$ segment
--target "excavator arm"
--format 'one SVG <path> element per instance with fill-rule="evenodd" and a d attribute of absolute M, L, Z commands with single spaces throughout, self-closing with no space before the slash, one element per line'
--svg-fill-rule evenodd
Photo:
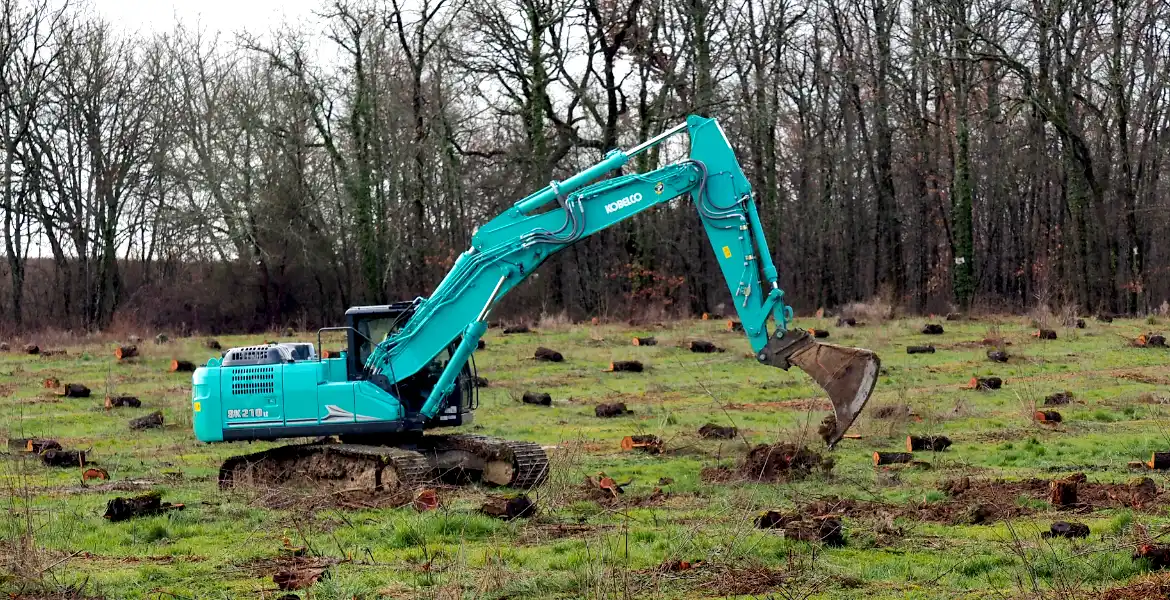
<path fill-rule="evenodd" d="M 598 164 L 562 182 L 556 182 L 517 203 L 474 233 L 470 248 L 459 256 L 452 269 L 429 298 L 416 299 L 413 315 L 403 327 L 375 347 L 365 363 L 366 375 L 389 389 L 432 362 L 437 355 L 458 340 L 458 345 L 419 412 L 420 418 L 434 418 L 487 327 L 487 317 L 504 296 L 554 254 L 576 242 L 650 208 L 689 194 L 697 209 L 749 341 L 760 362 L 786 369 L 794 364 L 811 375 L 829 394 L 835 409 L 835 425 L 823 434 L 830 447 L 842 437 L 872 393 L 880 361 L 871 351 L 816 343 L 805 331 L 787 329 L 792 310 L 785 305 L 750 186 L 724 133 L 714 120 L 691 115 L 686 122 L 628 151 L 613 150 Z M 631 158 L 685 131 L 690 135 L 689 159 L 648 172 L 594 181 L 626 164 Z M 766 324 L 772 318 L 776 330 L 770 333 Z"/>

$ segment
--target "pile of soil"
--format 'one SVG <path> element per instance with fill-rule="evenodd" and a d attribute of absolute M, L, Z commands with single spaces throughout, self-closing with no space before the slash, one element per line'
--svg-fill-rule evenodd
<path fill-rule="evenodd" d="M 830 472 L 834 465 L 834 460 L 804 446 L 798 447 L 794 444 L 782 442 L 774 445 L 760 444 L 752 449 L 738 468 L 733 471 L 725 467 L 710 467 L 702 470 L 701 478 L 707 481 L 720 482 L 739 480 L 743 481 L 770 482 L 798 480 L 805 478 L 815 470 L 819 469 L 824 472 Z"/>

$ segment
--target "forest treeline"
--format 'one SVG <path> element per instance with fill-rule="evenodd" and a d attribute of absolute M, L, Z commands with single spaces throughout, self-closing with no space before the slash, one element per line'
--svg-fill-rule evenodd
<path fill-rule="evenodd" d="M 1094 312 L 1142 313 L 1170 298 L 1170 2 L 1155 0 L 346 0 L 322 3 L 312 20 L 294 25 L 253 24 L 244 32 L 216 32 L 180 23 L 165 31 L 134 32 L 102 20 L 89 6 L 46 0 L 0 0 L 0 196 L 5 256 L 0 301 L 4 329 L 107 328 L 120 322 L 209 330 L 337 323 L 346 306 L 417 297 L 433 289 L 478 226 L 520 198 L 596 162 L 611 148 L 632 146 L 694 113 L 718 117 L 750 178 L 789 302 L 803 311 L 877 297 L 908 311 L 941 311 L 972 306 L 1012 311 L 1047 303 Z M 551 260 L 504 304 L 505 313 L 621 316 L 642 310 L 695 315 L 730 300 L 691 204 L 678 201 L 582 241 Z M 638 156 L 629 169 L 648 170 L 680 157 L 673 148 Z"/>

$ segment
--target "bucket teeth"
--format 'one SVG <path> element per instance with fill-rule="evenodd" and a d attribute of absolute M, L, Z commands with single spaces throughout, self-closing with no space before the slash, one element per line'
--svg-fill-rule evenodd
<path fill-rule="evenodd" d="M 790 330 L 782 335 L 773 336 L 757 357 L 761 362 L 787 370 L 790 366 L 796 366 L 811 376 L 827 393 L 834 407 L 835 429 L 824 436 L 830 449 L 842 438 L 862 410 L 872 394 L 880 367 L 880 359 L 872 351 L 817 342 L 804 330 Z"/>

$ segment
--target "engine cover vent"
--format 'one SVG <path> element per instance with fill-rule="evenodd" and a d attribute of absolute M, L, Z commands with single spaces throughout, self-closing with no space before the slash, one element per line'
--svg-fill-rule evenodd
<path fill-rule="evenodd" d="M 240 368 L 232 371 L 231 377 L 232 395 L 272 394 L 274 390 L 274 367 L 256 367 L 254 368 Z"/>
<path fill-rule="evenodd" d="M 288 348 L 276 345 L 263 345 L 246 347 L 232 348 L 226 353 L 221 365 L 225 367 L 239 366 L 274 365 L 288 362 L 293 360 Z"/>

